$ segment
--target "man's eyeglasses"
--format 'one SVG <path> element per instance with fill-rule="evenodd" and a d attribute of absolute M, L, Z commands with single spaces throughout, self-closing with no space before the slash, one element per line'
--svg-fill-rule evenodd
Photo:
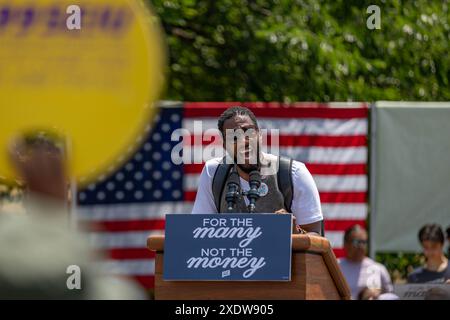
<path fill-rule="evenodd" d="M 352 245 L 355 247 L 366 246 L 368 242 L 367 240 L 356 239 L 352 239 L 354 240 L 351 240 Z"/>

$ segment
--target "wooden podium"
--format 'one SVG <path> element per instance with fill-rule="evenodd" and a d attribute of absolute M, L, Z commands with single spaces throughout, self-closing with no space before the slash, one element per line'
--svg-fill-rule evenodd
<path fill-rule="evenodd" d="M 338 300 L 342 299 L 349 300 L 351 296 L 349 287 L 339 267 L 335 256 L 327 239 L 322 237 L 292 234 L 292 267 L 291 281 L 280 282 L 272 281 L 163 281 L 163 274 L 164 236 L 150 236 L 147 241 L 148 248 L 156 252 L 155 275 L 155 300 L 239 300 L 243 299 L 250 300 L 271 300 L 280 299 L 303 300 L 326 299 Z"/>

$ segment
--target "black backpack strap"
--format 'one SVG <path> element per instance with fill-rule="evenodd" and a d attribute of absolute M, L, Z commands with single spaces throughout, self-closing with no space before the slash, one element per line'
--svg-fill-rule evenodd
<path fill-rule="evenodd" d="M 278 159 L 279 166 L 277 174 L 277 180 L 279 189 L 282 193 L 284 197 L 284 201 L 285 207 L 288 212 L 292 212 L 291 208 L 293 197 L 293 193 L 292 170 L 292 159 L 280 156 Z"/>
<path fill-rule="evenodd" d="M 319 234 L 323 237 L 325 237 L 324 221 L 324 220 L 319 221 L 321 222 L 321 234 Z"/>
<path fill-rule="evenodd" d="M 232 165 L 225 162 L 225 157 L 220 164 L 219 162 L 219 164 L 214 175 L 212 183 L 212 191 L 214 199 L 214 202 L 218 213 L 220 213 L 220 208 L 223 191 L 225 188 L 225 183 L 232 167 Z"/>
<path fill-rule="evenodd" d="M 287 158 L 283 157 L 279 157 L 279 169 L 277 174 L 278 186 L 279 189 L 282 193 L 284 197 L 284 203 L 286 208 L 288 212 L 292 212 L 291 208 L 292 204 L 293 196 L 293 192 L 292 169 L 292 159 Z M 320 234 L 323 238 L 325 235 L 324 224 L 324 220 L 320 220 L 321 226 Z"/>

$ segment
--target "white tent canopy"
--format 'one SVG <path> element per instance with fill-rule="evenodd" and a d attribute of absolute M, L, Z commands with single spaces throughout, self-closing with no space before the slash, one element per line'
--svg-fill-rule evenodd
<path fill-rule="evenodd" d="M 377 102 L 372 110 L 371 159 L 371 256 L 377 251 L 419 251 L 420 247 L 417 235 L 420 228 L 427 223 L 438 223 L 445 229 L 450 223 L 450 102 L 429 102 L 425 103 L 409 102 Z"/>

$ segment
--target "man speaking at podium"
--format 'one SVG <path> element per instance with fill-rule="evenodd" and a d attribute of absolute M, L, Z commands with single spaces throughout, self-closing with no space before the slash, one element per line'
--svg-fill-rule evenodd
<path fill-rule="evenodd" d="M 224 111 L 218 120 L 218 127 L 223 139 L 223 146 L 226 151 L 227 156 L 212 159 L 207 161 L 200 176 L 198 189 L 192 213 L 197 214 L 232 213 L 291 213 L 294 221 L 294 233 L 305 233 L 309 232 L 323 234 L 323 218 L 318 190 L 312 177 L 305 165 L 300 162 L 266 153 L 261 151 L 261 134 L 256 118 L 252 111 L 244 107 L 232 107 Z"/>

